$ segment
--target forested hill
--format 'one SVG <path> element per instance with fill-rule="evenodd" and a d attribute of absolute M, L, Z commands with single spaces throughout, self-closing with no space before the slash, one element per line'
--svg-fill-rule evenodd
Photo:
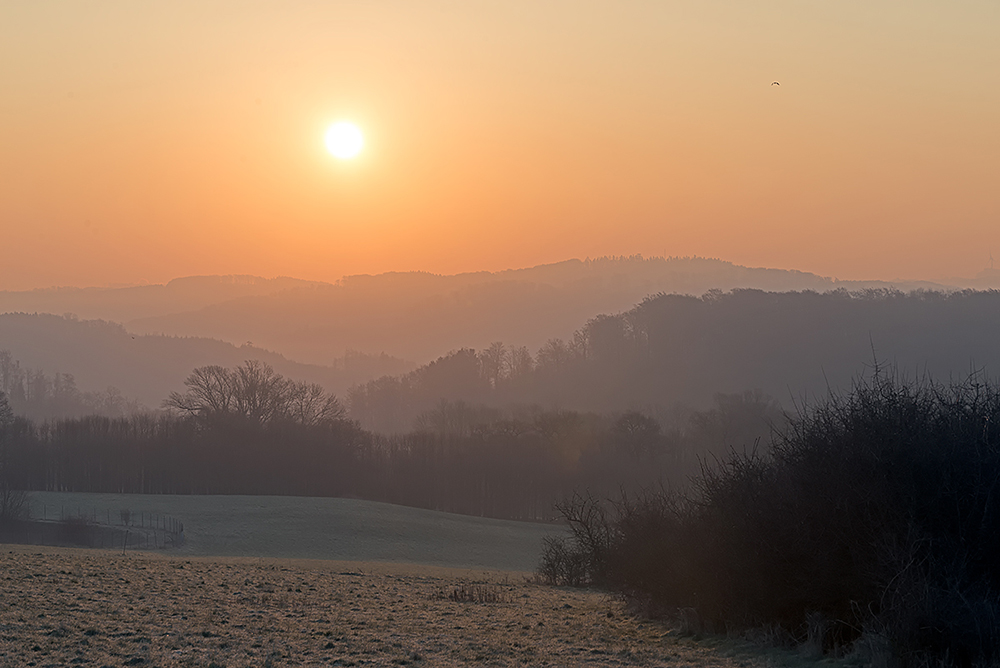
<path fill-rule="evenodd" d="M 247 340 L 300 361 L 322 364 L 348 350 L 390 355 L 423 364 L 460 347 L 481 348 L 498 339 L 536 349 L 553 337 L 567 338 L 585 321 L 601 313 L 614 313 L 629 309 L 646 297 L 661 292 L 699 296 L 711 289 L 753 288 L 780 291 L 889 286 L 878 282 L 841 282 L 806 272 L 738 266 L 730 262 L 701 258 L 646 258 L 636 256 L 568 261 L 522 269 L 443 276 L 419 272 L 349 276 L 332 285 L 318 285 L 232 300 L 182 312 L 125 322 L 131 331 L 189 336 L 207 336 L 239 344 Z M 910 282 L 894 284 L 899 289 L 943 286 Z"/>
<path fill-rule="evenodd" d="M 386 431 L 406 431 L 420 420 L 467 419 L 442 415 L 442 400 L 497 407 L 532 404 L 547 407 L 606 412 L 634 408 L 663 417 L 681 404 L 700 408 L 710 405 L 715 393 L 738 393 L 757 388 L 791 408 L 793 403 L 825 397 L 828 389 L 845 390 L 877 361 L 913 378 L 927 373 L 939 380 L 964 378 L 976 370 L 992 377 L 1000 373 L 1000 291 L 967 291 L 951 293 L 885 291 L 775 292 L 736 290 L 726 293 L 714 291 L 700 297 L 660 294 L 623 313 L 594 317 L 568 340 L 552 339 L 536 351 L 499 342 L 483 350 L 460 349 L 405 376 L 376 380 L 354 389 L 349 397 L 351 412 L 366 427 Z"/>

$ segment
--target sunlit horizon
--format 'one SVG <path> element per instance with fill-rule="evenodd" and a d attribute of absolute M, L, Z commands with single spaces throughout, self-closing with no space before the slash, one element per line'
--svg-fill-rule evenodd
<path fill-rule="evenodd" d="M 812 6 L 775 0 L 745 8 L 723 3 L 514 3 L 477 7 L 394 0 L 353 5 L 300 3 L 235 9 L 218 2 L 127 7 L 9 4 L 0 9 L 0 57 L 13 65 L 0 72 L 0 220 L 6 245 L 17 250 L 0 265 L 0 289 L 159 283 L 181 276 L 243 274 L 333 281 L 346 275 L 418 270 L 441 274 L 528 267 L 575 258 L 627 255 L 719 258 L 743 266 L 799 270 L 846 280 L 941 279 L 976 276 L 1000 250 L 1000 125 L 1000 87 L 995 86 L 1000 6 L 968 0 L 944 6 L 849 2 Z M 337 159 L 326 147 L 323 134 L 338 119 L 353 121 L 364 135 L 364 147 L 353 159 Z"/>

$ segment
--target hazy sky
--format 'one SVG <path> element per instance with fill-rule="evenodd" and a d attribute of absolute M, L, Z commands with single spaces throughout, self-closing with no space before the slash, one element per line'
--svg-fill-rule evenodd
<path fill-rule="evenodd" d="M 441 272 L 507 268 L 606 254 L 701 255 L 749 265 L 800 269 L 845 278 L 972 276 L 1000 253 L 1000 6 L 996 0 L 755 0 L 502 0 L 446 0 L 78 2 L 0 1 L 0 288 L 154 282 L 189 274 L 245 273 L 331 280 L 345 274 L 417 269 Z M 336 161 L 322 145 L 325 128 L 340 118 L 354 121 L 366 135 L 366 148 L 353 162 Z"/>

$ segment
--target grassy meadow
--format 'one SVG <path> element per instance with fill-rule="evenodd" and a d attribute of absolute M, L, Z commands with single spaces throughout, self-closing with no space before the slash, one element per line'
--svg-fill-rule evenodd
<path fill-rule="evenodd" d="M 184 524 L 185 545 L 170 551 L 179 556 L 216 556 L 399 562 L 500 571 L 534 571 L 541 553 L 543 538 L 564 533 L 562 526 L 479 518 L 360 500 L 312 497 L 145 495 L 34 492 L 30 501 L 32 518 L 71 516 L 97 517 L 99 521 L 120 522 L 120 510 L 128 509 L 136 519 L 142 513 L 169 516 Z"/>

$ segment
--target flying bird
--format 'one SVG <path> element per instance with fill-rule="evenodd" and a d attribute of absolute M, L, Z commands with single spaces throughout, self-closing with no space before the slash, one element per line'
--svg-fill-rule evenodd
<path fill-rule="evenodd" d="M 776 81 L 775 81 L 770 85 L 774 86 L 775 85 L 779 85 L 780 87 L 780 83 Z"/>

